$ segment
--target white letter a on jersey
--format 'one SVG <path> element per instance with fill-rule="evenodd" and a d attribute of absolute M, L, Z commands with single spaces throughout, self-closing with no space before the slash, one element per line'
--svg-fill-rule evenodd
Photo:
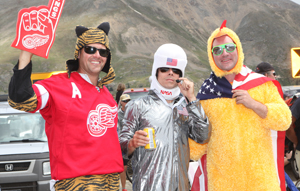
<path fill-rule="evenodd" d="M 83 97 L 81 95 L 81 93 L 78 88 L 74 82 L 71 82 L 73 90 L 72 88 L 73 92 L 72 90 L 72 98 L 76 98 L 76 96 L 77 94 L 79 98 Z"/>

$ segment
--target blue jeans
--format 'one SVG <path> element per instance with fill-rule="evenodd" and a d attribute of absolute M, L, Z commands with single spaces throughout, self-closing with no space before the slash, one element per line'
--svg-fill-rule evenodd
<path fill-rule="evenodd" d="M 290 178 L 286 172 L 285 173 L 285 181 L 286 179 L 287 187 L 292 191 L 299 191 L 296 186 L 295 186 L 293 182 Z"/>

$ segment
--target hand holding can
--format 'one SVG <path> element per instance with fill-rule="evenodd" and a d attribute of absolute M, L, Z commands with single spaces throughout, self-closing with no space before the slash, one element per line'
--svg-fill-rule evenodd
<path fill-rule="evenodd" d="M 150 140 L 149 142 L 145 147 L 145 149 L 152 150 L 156 148 L 155 136 L 155 132 L 154 128 L 150 127 L 148 128 L 144 128 L 144 131 L 147 132 L 147 136 Z"/>

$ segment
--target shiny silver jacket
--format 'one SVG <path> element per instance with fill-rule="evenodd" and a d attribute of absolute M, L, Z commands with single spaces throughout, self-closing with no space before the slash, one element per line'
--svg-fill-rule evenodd
<path fill-rule="evenodd" d="M 204 113 L 203 109 L 199 102 L 187 105 L 184 98 L 176 100 L 174 105 L 170 106 L 160 94 L 150 90 L 148 96 L 130 102 L 126 105 L 123 123 L 123 127 L 120 136 L 120 142 L 123 154 L 128 157 L 132 157 L 131 160 L 133 171 L 133 191 L 189 191 L 189 183 L 187 174 L 190 157 L 188 139 L 189 137 L 199 143 L 204 143 L 208 141 L 209 137 L 209 125 L 208 120 Z M 153 127 L 155 131 L 156 150 L 147 150 L 143 147 L 139 147 L 133 152 L 132 156 L 127 156 L 127 146 L 136 131 L 144 129 L 146 127 Z"/>
<path fill-rule="evenodd" d="M 119 136 L 122 129 L 122 121 L 124 117 L 124 110 L 123 112 L 121 108 L 119 108 L 118 113 L 118 118 L 117 131 Z"/>

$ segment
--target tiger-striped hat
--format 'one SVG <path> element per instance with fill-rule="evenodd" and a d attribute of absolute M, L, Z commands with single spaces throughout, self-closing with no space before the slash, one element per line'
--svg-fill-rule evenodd
<path fill-rule="evenodd" d="M 106 48 L 109 49 L 109 41 L 108 36 L 107 36 L 110 29 L 110 26 L 108 22 L 104 22 L 101 24 L 96 28 L 87 28 L 83 26 L 76 26 L 76 27 L 75 31 L 78 38 L 77 39 L 74 56 L 75 59 L 71 59 L 66 62 L 68 74 L 70 75 L 72 71 L 77 71 L 79 67 L 78 57 L 79 53 L 80 50 L 86 45 L 94 43 L 99 43 L 105 45 Z M 111 53 L 109 53 L 105 65 L 102 70 L 103 72 L 108 73 L 109 70 L 111 66 L 110 67 L 111 57 Z"/>

